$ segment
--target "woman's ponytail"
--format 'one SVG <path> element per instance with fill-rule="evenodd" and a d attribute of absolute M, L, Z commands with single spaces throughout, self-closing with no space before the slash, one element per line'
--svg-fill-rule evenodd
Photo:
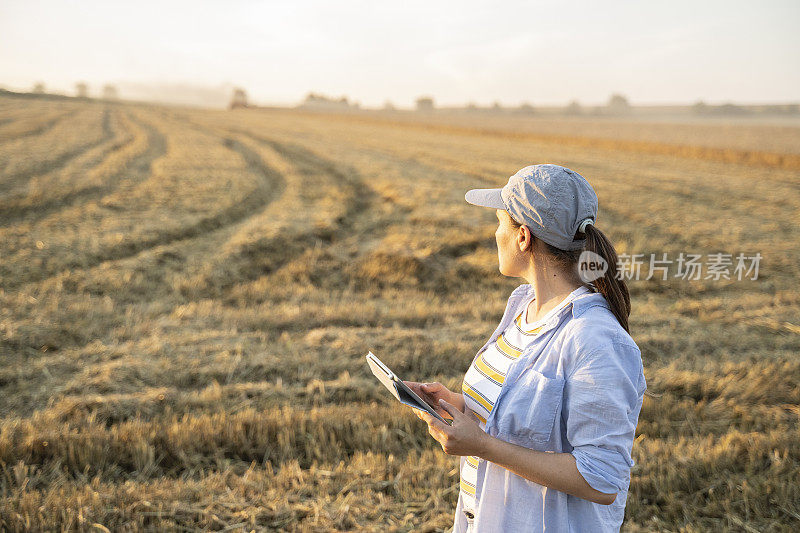
<path fill-rule="evenodd" d="M 611 306 L 612 311 L 626 332 L 630 333 L 628 319 L 631 310 L 630 295 L 626 283 L 622 276 L 617 276 L 617 265 L 618 257 L 613 245 L 603 233 L 593 225 L 589 224 L 585 228 L 586 244 L 584 250 L 597 254 L 605 260 L 608 268 L 602 277 L 594 280 L 593 285 L 605 298 Z"/>
<path fill-rule="evenodd" d="M 592 287 L 594 291 L 602 294 L 608 302 L 612 311 L 625 331 L 630 334 L 628 318 L 631 312 L 630 295 L 626 284 L 622 276 L 617 279 L 617 266 L 618 256 L 613 246 L 606 236 L 592 224 L 587 224 L 583 234 L 579 230 L 574 237 L 574 240 L 581 240 L 585 238 L 586 242 L 583 249 L 569 250 L 563 250 L 544 242 L 551 259 L 563 269 L 575 269 L 579 268 L 580 255 L 585 251 L 593 252 L 604 259 L 608 267 L 603 276 L 586 285 Z M 513 228 L 517 229 L 522 226 L 510 216 L 510 223 Z"/>

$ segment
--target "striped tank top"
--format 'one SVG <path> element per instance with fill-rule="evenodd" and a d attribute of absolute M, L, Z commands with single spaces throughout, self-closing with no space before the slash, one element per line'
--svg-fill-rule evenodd
<path fill-rule="evenodd" d="M 462 385 L 462 391 L 467 411 L 476 418 L 481 429 L 485 430 L 485 423 L 501 390 L 509 365 L 518 358 L 527 345 L 536 337 L 550 318 L 562 310 L 574 298 L 589 289 L 583 286 L 574 291 L 541 319 L 532 323 L 526 320 L 528 304 L 534 299 L 527 300 L 521 311 L 500 336 L 493 342 L 475 359 L 465 375 Z M 464 502 L 464 510 L 474 511 L 479 469 L 483 460 L 475 456 L 467 456 L 463 462 L 460 474 L 460 494 Z"/>

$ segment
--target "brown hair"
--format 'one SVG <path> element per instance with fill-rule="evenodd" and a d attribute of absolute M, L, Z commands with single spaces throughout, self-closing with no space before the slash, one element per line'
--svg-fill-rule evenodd
<path fill-rule="evenodd" d="M 584 251 L 588 251 L 598 254 L 606 261 L 608 268 L 603 276 L 597 279 L 591 284 L 583 283 L 594 292 L 600 292 L 608 302 L 614 315 L 626 332 L 630 333 L 628 318 L 631 310 L 630 297 L 626 283 L 622 276 L 616 276 L 618 256 L 613 245 L 603 232 L 591 224 L 586 227 L 586 233 L 577 232 L 573 240 L 587 239 L 584 248 L 576 250 L 562 250 L 543 241 L 552 261 L 565 270 L 576 269 L 580 254 Z M 511 225 L 516 229 L 522 226 L 510 216 Z"/>

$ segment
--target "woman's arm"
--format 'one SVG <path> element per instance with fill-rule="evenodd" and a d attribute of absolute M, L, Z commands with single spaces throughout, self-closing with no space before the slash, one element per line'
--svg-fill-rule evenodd
<path fill-rule="evenodd" d="M 609 505 L 614 502 L 617 494 L 608 494 L 600 492 L 590 486 L 578 470 L 574 456 L 569 453 L 553 453 L 537 451 L 503 441 L 484 433 L 487 438 L 484 439 L 483 452 L 477 456 L 503 467 L 522 477 L 534 482 L 598 504 Z"/>
<path fill-rule="evenodd" d="M 429 432 L 441 445 L 445 453 L 452 455 L 474 455 L 499 465 L 531 481 L 599 504 L 610 505 L 616 499 L 616 493 L 602 493 L 591 487 L 578 470 L 574 456 L 568 453 L 541 452 L 506 442 L 491 436 L 483 431 L 474 419 L 443 400 L 439 403 L 453 418 L 453 425 L 447 426 L 427 413 L 415 409 L 417 416 L 426 421 L 429 427 Z"/>

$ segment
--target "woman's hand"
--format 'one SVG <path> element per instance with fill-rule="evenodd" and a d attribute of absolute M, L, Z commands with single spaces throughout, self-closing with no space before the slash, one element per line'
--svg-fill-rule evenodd
<path fill-rule="evenodd" d="M 468 455 L 483 456 L 492 437 L 482 430 L 475 419 L 444 400 L 440 399 L 438 403 L 452 418 L 452 425 L 446 425 L 426 412 L 419 409 L 413 408 L 416 415 L 427 423 L 429 432 L 433 438 L 439 442 L 444 452 L 450 455 Z"/>
<path fill-rule="evenodd" d="M 433 407 L 436 412 L 448 420 L 452 418 L 439 404 L 439 400 L 442 399 L 452 405 L 456 406 L 460 411 L 464 412 L 465 408 L 465 403 L 462 395 L 451 391 L 439 382 L 429 383 L 423 383 L 404 381 L 404 383 L 426 402 Z"/>

